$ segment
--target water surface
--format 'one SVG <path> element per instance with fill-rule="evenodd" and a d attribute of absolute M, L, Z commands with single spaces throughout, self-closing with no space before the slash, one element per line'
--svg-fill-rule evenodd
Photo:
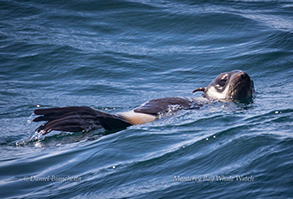
<path fill-rule="evenodd" d="M 5 198 L 90 198 L 272 198 L 292 198 L 293 142 L 292 130 L 293 108 L 292 86 L 293 1 L 250 1 L 242 0 L 220 1 L 136 1 L 126 0 L 96 1 L 42 1 L 0 0 L 0 124 L 1 128 L 0 143 L 0 197 Z M 219 73 L 239 69 L 248 72 L 255 82 L 256 96 L 253 104 L 243 106 L 230 103 L 216 103 L 198 110 L 183 111 L 149 124 L 134 126 L 116 133 L 104 136 L 100 130 L 84 134 L 80 133 L 56 132 L 24 144 L 38 125 L 31 123 L 33 110 L 38 106 L 45 107 L 84 105 L 114 113 L 129 110 L 152 98 L 172 96 L 190 96 L 195 88 L 208 85 Z"/>

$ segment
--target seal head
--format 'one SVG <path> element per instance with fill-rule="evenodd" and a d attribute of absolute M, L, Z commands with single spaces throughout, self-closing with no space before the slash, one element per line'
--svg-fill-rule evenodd
<path fill-rule="evenodd" d="M 203 96 L 209 99 L 222 101 L 226 102 L 227 101 L 245 101 L 250 100 L 253 98 L 254 92 L 254 84 L 252 80 L 249 75 L 245 72 L 240 70 L 235 70 L 237 71 L 228 72 L 220 74 L 215 80 L 208 85 L 208 87 L 203 87 L 195 89 L 193 92 L 202 91 L 204 92 Z"/>

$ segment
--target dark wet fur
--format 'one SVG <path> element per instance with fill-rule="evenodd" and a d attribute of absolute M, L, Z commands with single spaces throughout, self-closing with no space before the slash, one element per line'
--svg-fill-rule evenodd
<path fill-rule="evenodd" d="M 167 111 L 169 106 L 172 105 L 178 105 L 183 109 L 188 109 L 192 107 L 193 102 L 185 98 L 177 97 L 169 97 L 165 98 L 153 99 L 149 101 L 141 106 L 135 109 L 134 108 L 134 112 L 148 114 L 156 116 L 161 113 L 163 113 Z"/>

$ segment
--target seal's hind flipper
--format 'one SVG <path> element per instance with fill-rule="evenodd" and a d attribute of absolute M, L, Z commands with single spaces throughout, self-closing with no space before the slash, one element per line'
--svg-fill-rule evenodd
<path fill-rule="evenodd" d="M 43 109 L 37 109 L 33 112 L 37 115 L 42 115 L 37 117 L 33 120 L 34 122 L 45 121 L 45 123 L 35 130 L 44 135 L 54 130 L 60 131 L 79 132 L 88 132 L 92 130 L 97 129 L 103 128 L 109 130 L 123 129 L 131 125 L 131 124 L 118 115 L 107 113 L 84 106 L 74 106 L 70 107 L 53 108 Z"/>

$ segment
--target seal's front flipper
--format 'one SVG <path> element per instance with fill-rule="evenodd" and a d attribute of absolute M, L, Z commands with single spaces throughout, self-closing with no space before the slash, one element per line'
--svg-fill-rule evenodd
<path fill-rule="evenodd" d="M 111 130 L 122 129 L 126 128 L 131 125 L 130 123 L 119 116 L 114 114 L 107 113 L 84 106 L 74 106 L 70 107 L 53 108 L 43 109 L 36 109 L 34 112 L 35 114 L 40 116 L 34 119 L 33 122 L 45 121 L 45 123 L 35 130 L 44 135 L 52 131 L 52 130 L 74 132 L 88 132 L 92 130 L 97 129 L 103 128 L 107 130 Z"/>

